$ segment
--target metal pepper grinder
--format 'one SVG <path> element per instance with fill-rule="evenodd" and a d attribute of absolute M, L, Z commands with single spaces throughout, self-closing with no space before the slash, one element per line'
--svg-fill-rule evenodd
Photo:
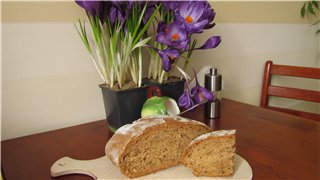
<path fill-rule="evenodd" d="M 205 75 L 205 88 L 212 92 L 214 96 L 215 97 L 213 101 L 210 101 L 205 104 L 205 115 L 207 118 L 211 118 L 211 119 L 220 117 L 221 107 L 221 92 L 222 82 L 222 78 L 221 74 L 218 74 L 218 72 L 216 68 L 210 68 L 210 73 L 206 74 Z"/>

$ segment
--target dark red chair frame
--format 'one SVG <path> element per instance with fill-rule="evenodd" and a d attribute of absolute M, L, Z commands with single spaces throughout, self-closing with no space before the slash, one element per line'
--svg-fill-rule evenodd
<path fill-rule="evenodd" d="M 308 118 L 313 119 L 320 121 L 320 114 L 311 113 L 302 111 L 295 110 L 283 108 L 271 106 L 268 105 L 269 99 L 270 96 L 274 96 L 287 98 L 307 101 L 316 102 L 320 103 L 320 91 L 316 91 L 303 89 L 294 88 L 278 86 L 271 85 L 271 81 L 272 75 L 277 75 L 297 77 L 316 79 L 320 79 L 320 68 L 302 67 L 273 64 L 270 60 L 266 62 L 265 67 L 263 80 L 261 97 L 260 106 L 261 107 L 283 112 Z"/>

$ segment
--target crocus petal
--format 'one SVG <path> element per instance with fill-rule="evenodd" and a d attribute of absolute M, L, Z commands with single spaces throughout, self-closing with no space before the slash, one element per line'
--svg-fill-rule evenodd
<path fill-rule="evenodd" d="M 178 50 L 172 49 L 168 49 L 164 50 L 164 51 L 167 57 L 172 58 L 170 59 L 175 59 L 179 57 L 180 54 Z"/>
<path fill-rule="evenodd" d="M 181 42 L 174 45 L 175 48 L 180 48 L 184 50 L 188 47 L 190 40 L 191 39 L 186 39 L 188 40 L 182 41 Z"/>
<path fill-rule="evenodd" d="M 167 24 L 164 22 L 162 21 L 158 23 L 157 33 L 164 32 L 165 32 L 166 28 L 167 28 Z"/>
<path fill-rule="evenodd" d="M 196 84 L 196 86 L 191 89 L 191 95 L 194 96 L 198 90 L 199 88 L 198 84 Z"/>
<path fill-rule="evenodd" d="M 184 29 L 180 28 L 179 31 L 179 40 L 182 41 L 186 41 L 184 40 L 188 39 L 188 34 Z"/>
<path fill-rule="evenodd" d="M 175 11 L 175 15 L 173 16 L 175 16 L 175 20 L 180 24 L 182 28 L 185 28 L 185 23 L 186 25 L 185 20 L 179 13 L 179 11 Z"/>
<path fill-rule="evenodd" d="M 198 92 L 196 96 L 193 97 L 195 97 L 195 101 L 198 103 L 200 103 L 204 101 L 205 100 L 212 101 L 214 98 L 213 94 L 205 88 L 200 86 Z M 196 99 L 197 97 L 197 101 Z"/>
<path fill-rule="evenodd" d="M 181 16 L 184 17 L 188 16 L 189 14 L 189 6 L 191 2 L 185 1 L 183 1 L 180 3 L 179 4 L 178 10 Z"/>
<path fill-rule="evenodd" d="M 190 4 L 189 9 L 189 16 L 191 16 L 194 22 L 197 22 L 202 15 L 204 10 L 204 7 L 201 2 L 198 2 Z"/>
<path fill-rule="evenodd" d="M 162 65 L 163 69 L 167 72 L 171 70 L 171 64 L 169 58 L 165 53 L 164 51 L 159 50 L 157 51 L 159 55 L 162 60 Z"/>
<path fill-rule="evenodd" d="M 97 15 L 99 9 L 100 3 L 100 1 L 76 1 L 77 4 L 81 7 L 87 11 L 92 15 Z"/>
<path fill-rule="evenodd" d="M 215 23 L 211 23 L 213 24 L 208 24 L 203 27 L 203 29 L 210 29 L 214 27 L 215 25 Z"/>
<path fill-rule="evenodd" d="M 171 64 L 169 58 L 164 58 L 162 61 L 162 66 L 165 71 L 168 72 L 171 70 Z"/>
<path fill-rule="evenodd" d="M 205 88 L 200 86 L 200 88 L 199 88 L 202 94 L 205 98 L 206 99 L 210 101 L 211 101 L 215 98 L 214 97 L 213 93 L 208 90 Z"/>
<path fill-rule="evenodd" d="M 221 37 L 219 36 L 213 36 L 209 38 L 199 49 L 208 49 L 217 47 L 220 43 L 221 41 Z"/>
<path fill-rule="evenodd" d="M 171 37 L 173 34 L 179 34 L 179 38 L 180 36 L 179 31 L 180 33 L 180 27 L 179 23 L 173 22 L 169 24 L 168 28 L 168 32 Z"/>
<path fill-rule="evenodd" d="M 178 103 L 179 107 L 186 109 L 187 109 L 193 106 L 194 104 L 194 103 L 190 94 L 188 90 L 186 90 L 180 97 L 178 100 Z"/>
<path fill-rule="evenodd" d="M 162 65 L 163 69 L 167 72 L 171 70 L 171 65 L 175 60 L 175 59 L 179 57 L 180 54 L 178 50 L 174 49 L 170 49 L 162 50 L 155 49 L 159 55 L 162 60 Z"/>
<path fill-rule="evenodd" d="M 167 11 L 171 10 L 175 10 L 177 8 L 178 4 L 178 2 L 176 1 L 163 1 L 162 3 L 164 7 Z"/>
<path fill-rule="evenodd" d="M 191 90 L 191 94 L 194 98 L 194 99 L 197 104 L 200 103 L 201 103 L 206 100 L 211 101 L 215 98 L 214 97 L 212 93 L 208 90 L 206 88 L 202 87 L 198 84 L 193 88 Z"/>
<path fill-rule="evenodd" d="M 186 29 L 187 32 L 190 33 L 201 33 L 202 31 L 202 30 L 208 22 L 209 21 L 206 20 L 192 24 L 187 24 L 185 25 Z"/>
<path fill-rule="evenodd" d="M 212 28 L 215 24 L 216 23 L 211 23 L 214 19 L 216 14 L 209 3 L 206 1 L 202 1 L 204 7 L 204 11 L 202 16 L 199 20 L 199 21 L 206 20 L 204 19 L 208 20 L 208 24 L 206 25 L 205 25 L 204 29 L 208 29 Z"/>
<path fill-rule="evenodd" d="M 118 15 L 118 11 L 116 7 L 113 6 L 110 8 L 109 17 L 111 25 L 113 25 L 115 22 Z"/>
<path fill-rule="evenodd" d="M 166 32 L 161 32 L 157 34 L 156 39 L 159 43 L 167 44 L 170 43 L 170 39 L 169 41 L 168 36 Z"/>

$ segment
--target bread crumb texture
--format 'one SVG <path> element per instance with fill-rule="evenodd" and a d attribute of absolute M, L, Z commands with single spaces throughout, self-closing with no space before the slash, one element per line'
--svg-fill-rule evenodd
<path fill-rule="evenodd" d="M 235 159 L 235 145 L 236 141 L 235 136 L 236 130 L 221 130 L 219 131 L 215 131 L 210 133 L 204 134 L 200 136 L 191 142 L 186 148 L 181 159 L 181 163 L 187 167 L 191 168 L 193 173 L 197 176 L 228 176 L 233 175 L 234 171 Z"/>

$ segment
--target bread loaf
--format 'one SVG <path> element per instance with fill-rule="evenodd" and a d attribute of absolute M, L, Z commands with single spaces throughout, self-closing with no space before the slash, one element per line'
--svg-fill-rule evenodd
<path fill-rule="evenodd" d="M 228 176 L 233 174 L 235 161 L 234 162 L 235 150 L 235 130 L 222 130 L 216 131 L 210 133 L 204 134 L 200 136 L 191 142 L 185 149 L 180 162 L 187 167 L 191 168 L 193 173 L 197 176 Z"/>
<path fill-rule="evenodd" d="M 132 123 L 119 128 L 108 142 L 105 149 L 106 154 L 111 161 L 120 168 L 122 173 L 131 178 L 142 176 L 173 166 L 178 165 L 180 159 L 185 148 L 192 140 L 201 135 L 213 131 L 207 126 L 200 122 L 179 117 L 158 116 L 156 117 L 151 117 L 143 118 Z"/>

